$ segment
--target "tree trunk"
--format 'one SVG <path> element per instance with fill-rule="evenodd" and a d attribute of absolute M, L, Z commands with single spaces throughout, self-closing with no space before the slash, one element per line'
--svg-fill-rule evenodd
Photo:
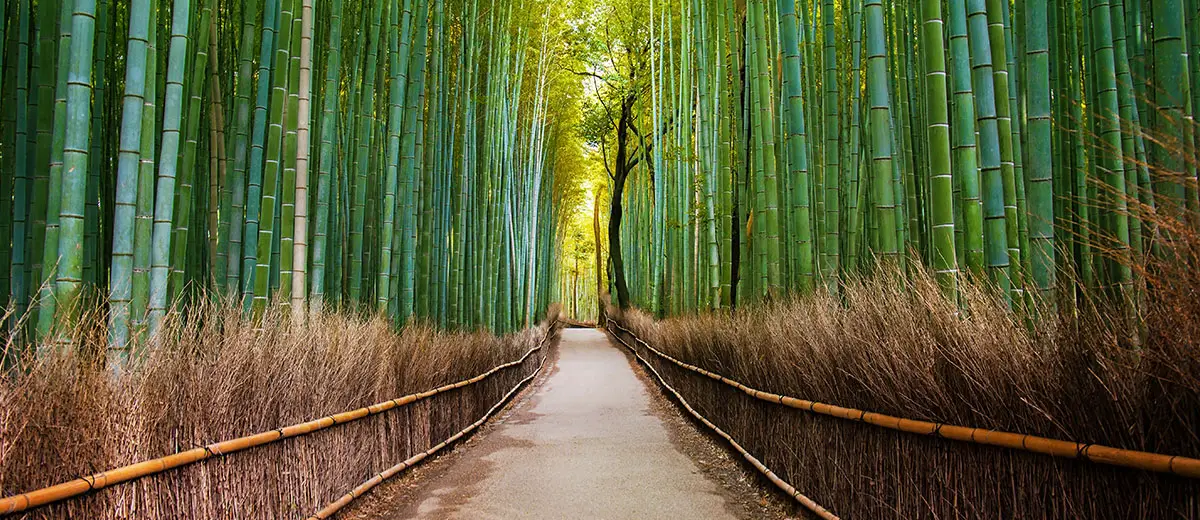
<path fill-rule="evenodd" d="M 609 246 L 613 272 L 613 280 L 616 286 L 618 305 L 623 311 L 629 307 L 629 297 L 627 284 L 625 279 L 621 245 L 620 240 L 620 227 L 622 216 L 622 203 L 621 198 L 629 169 L 628 159 L 626 147 L 628 139 L 630 119 L 633 117 L 632 108 L 635 99 L 634 95 L 627 95 L 622 102 L 620 118 L 618 122 L 617 134 L 618 146 L 613 188 L 610 209 L 610 219 L 608 225 Z"/>

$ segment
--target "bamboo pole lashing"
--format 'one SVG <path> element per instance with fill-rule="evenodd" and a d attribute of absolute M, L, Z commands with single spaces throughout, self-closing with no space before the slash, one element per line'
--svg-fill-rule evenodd
<path fill-rule="evenodd" d="M 733 387 L 755 398 L 792 408 L 877 426 L 903 432 L 939 437 L 952 440 L 998 447 L 1065 458 L 1080 459 L 1102 464 L 1154 472 L 1171 474 L 1189 478 L 1200 478 L 1200 459 L 1117 448 L 1103 445 L 1060 440 L 1031 435 L 904 418 L 776 394 L 756 389 L 724 376 L 678 360 L 654 348 L 631 331 L 610 318 L 610 323 L 658 356 L 682 368 L 695 372 Z"/>
<path fill-rule="evenodd" d="M 332 426 L 350 422 L 422 400 L 444 392 L 477 383 L 501 370 L 521 364 L 533 353 L 542 349 L 554 333 L 555 323 L 551 323 L 537 346 L 529 350 L 518 360 L 496 366 L 490 370 L 469 379 L 367 406 L 272 430 L 215 443 L 159 458 L 143 461 L 0 499 L 0 517 L 57 502 L 93 491 L 139 478 L 156 474 L 211 458 L 224 456 L 232 453 L 325 429 Z"/>

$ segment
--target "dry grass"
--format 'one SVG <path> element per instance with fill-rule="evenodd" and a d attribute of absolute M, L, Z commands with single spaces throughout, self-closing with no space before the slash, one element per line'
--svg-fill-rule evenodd
<path fill-rule="evenodd" d="M 536 345 L 546 331 L 545 325 L 503 337 L 482 333 L 444 333 L 420 324 L 396 334 L 384 320 L 325 315 L 297 325 L 280 313 L 266 315 L 261 327 L 243 318 L 234 306 L 213 304 L 191 310 L 194 317 L 172 323 L 167 339 L 133 369 L 115 376 L 104 368 L 102 320 L 90 315 L 71 333 L 79 348 L 34 359 L 24 358 L 24 372 L 0 382 L 0 495 L 10 495 L 106 469 L 244 435 L 260 432 L 371 404 L 471 377 L 517 358 Z M 303 518 L 383 469 L 429 447 L 470 424 L 540 363 L 544 350 L 482 382 L 359 421 L 152 476 L 31 512 L 27 518 L 144 518 L 148 519 Z"/>
<path fill-rule="evenodd" d="M 684 317 L 657 322 L 637 310 L 624 315 L 627 326 L 665 353 L 767 391 L 903 417 L 1010 431 L 1124 448 L 1200 458 L 1200 257 L 1200 240 L 1182 239 L 1173 261 L 1151 265 L 1144 346 L 1136 350 L 1124 346 L 1118 320 L 1105 319 L 1106 313 L 1078 313 L 1042 320 L 1036 331 L 977 286 L 965 285 L 961 306 L 944 298 L 928 272 L 905 277 L 883 275 L 847 283 L 840 298 L 826 294 L 725 314 Z M 801 491 L 843 518 L 1200 518 L 1200 481 L 919 436 L 779 407 L 644 353 L 673 386 L 704 414 Z"/>

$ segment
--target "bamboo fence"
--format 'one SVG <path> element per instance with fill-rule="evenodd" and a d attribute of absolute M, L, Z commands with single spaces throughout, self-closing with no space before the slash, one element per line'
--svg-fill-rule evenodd
<path fill-rule="evenodd" d="M 545 357 L 543 357 L 537 369 L 531 374 L 519 382 L 477 421 L 438 444 L 399 463 L 372 477 L 349 492 L 312 515 L 308 520 L 324 520 L 330 518 L 354 500 L 362 496 L 381 483 L 404 470 L 412 467 L 449 445 L 467 435 L 480 426 L 511 399 L 513 395 L 521 389 L 523 385 L 535 378 L 541 371 L 544 366 Z"/>
<path fill-rule="evenodd" d="M 766 392 L 748 386 L 724 376 L 681 361 L 656 349 L 611 318 L 608 322 L 656 355 L 686 370 L 700 374 L 735 388 L 759 400 L 809 412 L 872 425 L 903 432 L 1016 450 L 1152 472 L 1171 474 L 1188 478 L 1200 478 L 1200 460 L 1182 456 L 1176 456 L 1047 438 L 1038 436 L 903 418 Z"/>
<path fill-rule="evenodd" d="M 393 410 L 440 394 L 465 387 L 482 381 L 502 370 L 520 365 L 536 352 L 540 351 L 555 334 L 556 323 L 551 323 L 540 342 L 517 360 L 499 365 L 474 377 L 415 394 L 411 394 L 363 407 L 276 429 L 214 443 L 167 456 L 135 463 L 82 477 L 58 484 L 0 499 L 0 516 L 5 516 L 76 497 L 108 487 L 206 460 L 225 456 L 234 453 L 327 429 Z M 514 389 L 520 387 L 527 379 L 521 381 Z"/>

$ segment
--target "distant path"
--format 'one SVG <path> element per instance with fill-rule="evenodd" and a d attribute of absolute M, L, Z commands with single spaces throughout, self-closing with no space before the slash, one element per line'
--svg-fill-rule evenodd
<path fill-rule="evenodd" d="M 742 508 L 725 497 L 727 493 L 673 442 L 667 424 L 660 416 L 643 381 L 636 376 L 625 355 L 610 344 L 603 332 L 587 329 L 565 329 L 556 370 L 523 406 L 476 442 L 465 447 L 425 483 L 414 484 L 409 498 L 378 518 L 465 519 L 731 519 L 740 517 Z"/>

